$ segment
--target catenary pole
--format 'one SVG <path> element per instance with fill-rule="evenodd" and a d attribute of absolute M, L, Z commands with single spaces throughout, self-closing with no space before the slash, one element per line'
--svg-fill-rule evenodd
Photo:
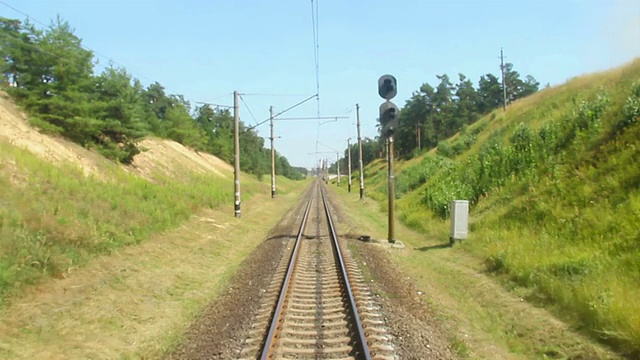
<path fill-rule="evenodd" d="M 352 181 L 351 176 L 351 169 L 352 165 L 351 160 L 351 155 L 350 142 L 351 138 L 348 138 L 347 141 L 348 169 L 348 191 L 350 194 L 351 190 Z"/>
<path fill-rule="evenodd" d="M 362 144 L 360 127 L 359 104 L 356 104 L 356 108 L 357 130 L 357 137 L 359 152 L 359 173 L 360 199 L 363 200 L 364 198 L 364 182 L 363 161 Z"/>
<path fill-rule="evenodd" d="M 241 203 L 240 180 L 240 157 L 239 134 L 239 109 L 238 98 L 239 96 L 237 91 L 234 91 L 234 213 L 236 218 L 241 218 Z"/>
<path fill-rule="evenodd" d="M 273 108 L 271 105 L 270 110 L 270 135 L 271 157 L 271 197 L 274 198 L 276 194 L 276 184 L 275 161 L 274 137 L 274 123 L 273 112 Z"/>

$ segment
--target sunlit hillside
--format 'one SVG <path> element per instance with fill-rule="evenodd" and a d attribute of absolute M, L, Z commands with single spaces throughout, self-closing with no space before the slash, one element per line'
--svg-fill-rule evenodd
<path fill-rule="evenodd" d="M 470 237 L 461 247 L 486 259 L 488 270 L 502 274 L 514 286 L 521 287 L 529 300 L 555 308 L 559 316 L 569 320 L 579 328 L 629 354 L 640 354 L 640 226 L 640 58 L 626 65 L 606 72 L 578 77 L 510 104 L 505 113 L 501 108 L 492 112 L 449 139 L 438 148 L 411 160 L 397 163 L 398 218 L 412 227 L 447 241 L 450 200 L 467 199 L 472 203 Z M 369 196 L 382 201 L 386 198 L 386 167 L 379 161 L 367 168 Z"/>
<path fill-rule="evenodd" d="M 141 144 L 143 152 L 137 155 L 131 165 L 119 165 L 94 152 L 59 137 L 41 134 L 28 124 L 26 115 L 20 112 L 6 95 L 2 94 L 0 107 L 0 301 L 29 284 L 33 284 L 50 276 L 62 278 L 95 255 L 109 253 L 124 246 L 143 242 L 153 234 L 174 228 L 200 210 L 227 204 L 231 209 L 233 198 L 233 170 L 230 165 L 209 154 L 196 152 L 174 141 L 152 138 L 144 139 Z M 248 200 L 255 192 L 269 193 L 268 179 L 259 182 L 254 175 L 241 174 L 243 197 Z M 291 180 L 281 178 L 279 182 L 281 192 L 285 190 Z"/>

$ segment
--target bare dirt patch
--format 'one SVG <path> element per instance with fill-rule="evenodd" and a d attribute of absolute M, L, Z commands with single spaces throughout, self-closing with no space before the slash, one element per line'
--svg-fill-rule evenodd
<path fill-rule="evenodd" d="M 78 145 L 60 138 L 40 133 L 28 124 L 27 116 L 17 108 L 8 95 L 4 92 L 0 92 L 0 140 L 4 139 L 11 144 L 18 147 L 26 149 L 38 156 L 56 163 L 66 162 L 74 164 L 80 167 L 86 175 L 102 176 L 104 173 L 103 169 L 116 166 L 98 154 L 92 152 Z"/>
<path fill-rule="evenodd" d="M 185 170 L 191 173 L 211 173 L 224 178 L 230 178 L 233 173 L 233 167 L 220 159 L 210 154 L 203 152 L 196 152 L 178 143 L 168 140 L 153 138 L 146 138 L 138 144 L 142 152 L 134 157 L 133 164 L 124 168 L 133 173 L 152 180 L 157 175 L 172 176 L 181 176 Z"/>
<path fill-rule="evenodd" d="M 40 157 L 56 163 L 64 162 L 73 164 L 81 168 L 86 176 L 91 175 L 101 178 L 108 176 L 108 169 L 116 169 L 117 165 L 98 154 L 79 145 L 59 137 L 40 133 L 28 123 L 27 115 L 18 109 L 7 93 L 0 91 L 0 139 L 8 142 L 12 145 L 26 149 Z M 147 138 L 138 143 L 142 152 L 135 156 L 133 163 L 129 166 L 122 166 L 125 170 L 150 180 L 159 175 L 172 177 L 181 176 L 185 173 L 213 174 L 223 178 L 231 178 L 233 173 L 232 166 L 220 159 L 208 153 L 194 151 L 176 142 L 164 139 Z"/>

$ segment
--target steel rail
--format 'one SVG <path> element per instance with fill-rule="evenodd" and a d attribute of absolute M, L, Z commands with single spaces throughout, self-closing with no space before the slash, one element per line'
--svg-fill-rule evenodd
<path fill-rule="evenodd" d="M 371 356 L 366 339 L 365 334 L 359 314 L 346 270 L 342 253 L 339 246 L 338 239 L 330 212 L 327 199 L 324 190 L 320 190 L 326 214 L 328 220 L 331 238 L 338 258 L 338 262 L 345 285 L 345 289 L 349 299 L 349 303 L 354 320 L 356 324 L 357 336 L 361 347 L 362 353 L 361 355 L 363 359 L 370 360 Z"/>
<path fill-rule="evenodd" d="M 287 273 L 284 280 L 269 330 L 263 349 L 262 348 L 260 359 L 265 360 L 270 357 L 272 350 L 272 341 L 275 335 L 280 319 L 282 307 L 288 291 L 289 291 L 289 283 L 296 263 L 301 240 L 306 224 L 310 210 L 313 197 L 311 192 L 298 233 L 292 255 L 288 267 Z"/>

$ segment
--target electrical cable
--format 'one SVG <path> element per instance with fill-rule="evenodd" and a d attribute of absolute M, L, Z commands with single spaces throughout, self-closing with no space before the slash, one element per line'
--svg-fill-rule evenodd
<path fill-rule="evenodd" d="M 319 95 L 320 91 L 319 80 L 319 56 L 318 13 L 318 0 L 314 4 L 314 0 L 311 0 L 311 12 L 312 26 L 313 40 L 314 62 L 315 78 L 316 82 L 317 104 L 317 117 L 320 117 L 320 99 Z M 316 152 L 318 151 L 317 144 L 319 140 L 321 124 L 319 120 L 316 135 Z"/>
<path fill-rule="evenodd" d="M 218 96 L 208 99 L 198 102 L 200 103 L 205 103 L 216 100 L 222 98 L 227 97 L 233 95 L 232 91 L 231 93 L 227 93 L 223 95 Z"/>
<path fill-rule="evenodd" d="M 283 114 L 303 104 L 317 96 L 317 94 L 315 94 L 311 96 L 280 112 L 274 115 L 273 116 L 274 119 L 278 116 Z M 265 123 L 271 119 L 271 117 L 270 117 L 253 126 L 249 127 L 242 132 L 245 133 L 252 130 L 261 125 Z"/>
<path fill-rule="evenodd" d="M 243 93 L 240 95 L 249 96 L 255 96 L 274 97 L 297 97 L 308 96 L 305 94 L 285 94 L 265 93 Z"/>
<path fill-rule="evenodd" d="M 258 123 L 254 115 L 248 105 L 245 101 L 242 95 L 243 94 L 239 94 L 239 96 L 241 100 L 245 106 L 251 116 L 256 124 Z"/>
<path fill-rule="evenodd" d="M 48 25 L 43 22 L 16 8 L 12 6 L 1 0 L 0 0 L 0 4 L 1 4 L 10 9 L 43 26 L 46 28 L 51 28 L 51 25 Z M 108 56 L 92 49 L 85 45 L 81 44 L 79 46 L 84 49 L 91 52 L 97 56 L 102 58 L 106 60 L 111 63 L 118 65 L 126 69 L 126 65 L 120 62 L 119 62 Z M 152 83 L 158 82 L 138 72 L 137 75 L 138 78 L 142 78 Z M 52 54 L 41 49 L 38 49 L 41 51 L 57 57 L 61 59 L 70 60 L 56 55 Z"/>

